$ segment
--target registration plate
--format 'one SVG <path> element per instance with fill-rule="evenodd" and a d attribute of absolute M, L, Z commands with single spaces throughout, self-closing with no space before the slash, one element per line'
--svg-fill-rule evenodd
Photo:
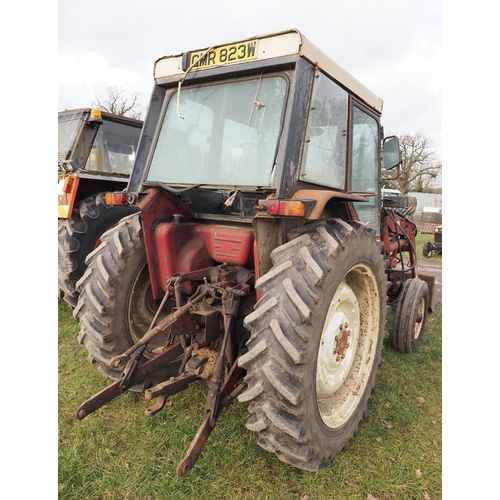
<path fill-rule="evenodd" d="M 192 69 L 202 69 L 217 66 L 231 64 L 254 59 L 257 59 L 258 40 L 253 40 L 214 48 L 207 53 L 206 50 L 191 52 L 189 60 L 189 66 L 193 65 Z"/>

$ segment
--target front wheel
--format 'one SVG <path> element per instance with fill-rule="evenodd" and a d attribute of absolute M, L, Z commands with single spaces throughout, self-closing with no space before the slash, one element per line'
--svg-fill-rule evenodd
<path fill-rule="evenodd" d="M 245 324 L 251 333 L 247 353 L 240 358 L 239 365 L 247 371 L 245 379 L 248 387 L 238 400 L 248 403 L 251 416 L 246 428 L 259 433 L 259 445 L 276 455 L 284 462 L 305 470 L 315 471 L 331 462 L 356 433 L 360 422 L 365 417 L 369 398 L 374 387 L 383 344 L 386 308 L 385 264 L 372 230 L 358 222 L 346 222 L 334 219 L 311 224 L 289 233 L 292 240 L 272 252 L 271 257 L 274 265 L 269 272 L 258 280 L 256 286 L 261 295 L 253 313 L 246 317 Z"/>
<path fill-rule="evenodd" d="M 399 299 L 396 306 L 393 327 L 392 342 L 395 349 L 400 352 L 407 353 L 414 352 L 420 345 L 422 341 L 427 315 L 429 301 L 428 286 L 426 282 L 418 278 L 405 280 Z"/>

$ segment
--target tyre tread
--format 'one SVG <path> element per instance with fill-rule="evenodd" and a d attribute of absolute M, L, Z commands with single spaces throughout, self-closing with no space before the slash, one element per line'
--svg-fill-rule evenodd
<path fill-rule="evenodd" d="M 316 470 L 332 461 L 335 455 L 346 443 L 341 444 L 340 448 L 326 450 L 318 446 L 311 446 L 310 439 L 303 431 L 304 408 L 301 404 L 304 397 L 300 383 L 309 368 L 304 363 L 309 337 L 307 326 L 314 312 L 314 305 L 322 293 L 325 279 L 332 266 L 338 252 L 343 251 L 354 238 L 369 238 L 373 241 L 373 230 L 367 230 L 366 225 L 358 222 L 350 223 L 334 219 L 326 221 L 319 221 L 294 230 L 289 235 L 290 242 L 272 251 L 271 258 L 274 266 L 267 275 L 258 279 L 256 287 L 262 297 L 253 310 L 245 319 L 244 323 L 251 333 L 248 343 L 248 352 L 239 359 L 239 365 L 247 371 L 246 378 L 247 390 L 238 397 L 240 402 L 249 403 L 250 419 L 247 424 L 248 429 L 259 433 L 259 445 L 275 454 L 284 462 L 306 470 Z M 380 253 L 380 272 L 382 276 L 387 264 Z M 385 301 L 381 313 L 385 318 Z M 366 409 L 362 409 L 362 414 L 366 415 Z M 385 333 L 385 325 L 380 335 Z"/>

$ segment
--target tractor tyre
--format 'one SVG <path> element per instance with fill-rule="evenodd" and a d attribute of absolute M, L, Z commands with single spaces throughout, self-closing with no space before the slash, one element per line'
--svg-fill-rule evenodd
<path fill-rule="evenodd" d="M 88 256 L 87 262 L 88 266 L 83 276 L 76 285 L 79 296 L 78 303 L 73 313 L 80 326 L 78 341 L 86 347 L 90 361 L 97 364 L 100 371 L 108 378 L 119 379 L 123 371 L 111 367 L 110 362 L 112 358 L 121 354 L 138 342 L 149 329 L 159 305 L 153 300 L 142 227 L 139 212 L 124 218 L 113 228 L 103 235 L 101 245 Z M 143 360 L 150 358 L 166 344 L 166 333 L 162 333 L 149 342 L 143 356 Z M 181 363 L 174 363 L 167 368 L 168 376 L 176 375 Z M 163 310 L 159 316 L 158 321 L 167 315 Z M 133 390 L 145 390 L 145 386 Z"/>
<path fill-rule="evenodd" d="M 410 196 L 406 196 L 407 200 L 406 206 L 403 211 L 406 217 L 410 217 L 411 216 L 416 212 L 417 204 L 418 202 L 416 197 Z"/>
<path fill-rule="evenodd" d="M 110 206 L 105 203 L 105 193 L 99 193 L 83 200 L 74 208 L 72 217 L 68 219 L 59 219 L 58 236 L 58 286 L 63 295 L 63 299 L 73 308 L 77 305 L 78 293 L 76 289 L 76 283 L 83 275 L 87 266 L 85 262 L 87 255 L 97 247 L 104 232 L 115 225 L 125 216 L 138 211 L 138 207 L 122 206 Z"/>
<path fill-rule="evenodd" d="M 427 315 L 429 300 L 428 286 L 426 282 L 418 278 L 413 278 L 405 281 L 399 298 L 396 307 L 394 318 L 393 327 L 392 342 L 395 349 L 400 352 L 407 353 L 413 352 L 418 348 L 422 341 Z"/>
<path fill-rule="evenodd" d="M 259 434 L 258 444 L 286 463 L 312 472 L 331 463 L 338 452 L 342 450 L 357 432 L 360 423 L 367 413 L 368 400 L 375 386 L 375 377 L 381 360 L 387 308 L 385 262 L 381 254 L 380 245 L 374 240 L 375 232 L 360 222 L 345 222 L 338 219 L 314 222 L 289 233 L 289 242 L 275 249 L 271 254 L 273 268 L 257 280 L 256 287 L 261 296 L 252 313 L 245 318 L 245 325 L 251 334 L 247 343 L 248 351 L 239 359 L 239 366 L 246 370 L 245 381 L 248 389 L 238 397 L 241 402 L 248 402 L 252 416 L 246 426 Z"/>
<path fill-rule="evenodd" d="M 423 246 L 423 250 L 422 250 L 424 258 L 429 258 L 432 256 L 433 246 L 431 242 L 430 241 L 426 241 Z"/>

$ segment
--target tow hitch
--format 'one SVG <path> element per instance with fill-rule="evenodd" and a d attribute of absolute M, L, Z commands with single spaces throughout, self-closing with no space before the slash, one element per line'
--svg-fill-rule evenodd
<path fill-rule="evenodd" d="M 144 392 L 146 401 L 156 399 L 155 404 L 145 410 L 145 416 L 154 416 L 165 407 L 168 397 L 184 390 L 193 382 L 206 386 L 208 390 L 204 414 L 201 424 L 186 454 L 177 467 L 177 472 L 181 477 L 191 470 L 199 457 L 224 407 L 229 406 L 246 387 L 244 383 L 237 385 L 242 373 L 233 354 L 232 344 L 236 334 L 236 319 L 239 313 L 241 300 L 253 290 L 254 273 L 245 269 L 222 266 L 215 267 L 171 277 L 167 285 L 173 285 L 176 296 L 176 302 L 180 307 L 150 328 L 139 341 L 122 354 L 112 359 L 110 365 L 116 368 L 124 367 L 120 378 L 82 403 L 76 411 L 76 418 L 80 420 L 86 417 L 134 386 L 142 386 L 173 362 L 182 359 L 178 375 L 146 388 Z M 206 322 L 207 328 L 197 336 L 182 334 L 175 336 L 176 340 L 150 359 L 141 363 L 142 356 L 149 342 L 158 335 L 167 331 L 182 317 L 189 313 L 201 314 L 207 317 L 216 316 L 223 320 L 224 328 L 222 335 L 214 326 L 217 322 L 213 320 Z M 180 305 L 180 282 L 185 280 L 196 281 L 201 277 L 205 282 L 185 304 Z M 216 359 L 208 371 L 209 358 L 201 355 L 202 351 L 214 353 Z M 210 283 L 205 276 L 211 277 Z M 164 306 L 164 299 L 159 310 Z"/>

